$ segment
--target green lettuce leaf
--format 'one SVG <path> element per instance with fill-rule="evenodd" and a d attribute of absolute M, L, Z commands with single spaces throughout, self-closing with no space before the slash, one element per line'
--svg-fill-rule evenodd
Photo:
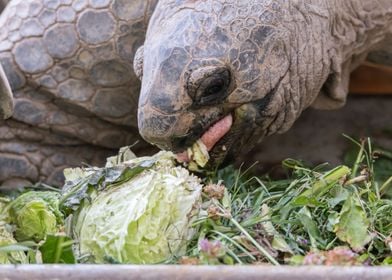
<path fill-rule="evenodd" d="M 82 200 L 78 209 L 74 213 L 71 232 L 79 243 L 76 247 L 77 255 L 81 257 L 89 256 L 87 262 L 104 263 L 109 261 L 113 263 L 131 263 L 136 264 L 164 262 L 172 257 L 184 254 L 187 243 L 192 237 L 194 229 L 191 228 L 191 223 L 198 213 L 198 205 L 201 198 L 201 185 L 198 178 L 189 174 L 188 170 L 174 165 L 174 154 L 162 152 L 152 157 L 139 158 L 122 163 L 130 169 L 122 169 L 122 173 L 115 176 L 124 179 L 116 180 L 102 188 L 97 185 L 90 184 L 90 191 L 88 191 L 88 198 Z M 110 174 L 106 172 L 103 176 L 101 182 L 107 181 Z"/>
<path fill-rule="evenodd" d="M 46 235 L 58 232 L 59 228 L 63 223 L 63 216 L 59 209 L 59 204 L 60 194 L 56 192 L 42 191 L 30 191 L 23 194 L 10 203 L 10 208 L 11 222 L 16 225 L 16 234 L 15 232 L 16 239 L 20 241 L 32 239 L 39 241 L 45 239 Z"/>

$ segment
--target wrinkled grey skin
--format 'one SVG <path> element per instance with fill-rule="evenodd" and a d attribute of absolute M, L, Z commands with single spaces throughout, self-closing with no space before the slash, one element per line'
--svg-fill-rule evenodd
<path fill-rule="evenodd" d="M 138 118 L 139 130 L 144 139 L 164 149 L 181 151 L 193 143 L 213 124 L 228 114 L 232 114 L 234 118 L 233 128 L 211 151 L 213 165 L 237 158 L 241 153 L 249 150 L 264 137 L 276 133 L 282 133 L 289 129 L 304 109 L 312 105 L 321 109 L 335 109 L 345 104 L 350 72 L 369 56 L 370 60 L 391 65 L 392 51 L 392 0 L 371 1 L 365 0 L 312 0 L 308 1 L 260 0 L 207 0 L 203 1 L 181 0 L 161 0 L 151 18 L 144 47 L 137 52 L 136 63 L 141 70 L 137 71 L 142 78 L 142 89 L 139 101 Z"/>
<path fill-rule="evenodd" d="M 55 185 L 62 185 L 62 171 L 64 167 L 75 166 L 85 163 L 96 165 L 102 164 L 106 156 L 113 154 L 117 148 L 134 143 L 139 137 L 137 128 L 136 113 L 140 84 L 132 68 L 134 54 L 139 46 L 143 43 L 149 18 L 157 1 L 151 0 L 12 0 L 0 16 L 0 62 L 8 79 L 0 81 L 0 117 L 8 116 L 12 107 L 6 87 L 7 81 L 12 86 L 14 101 L 14 110 L 12 118 L 5 121 L 0 121 L 0 185 L 14 186 L 42 181 Z M 147 144 L 139 144 L 136 148 L 146 148 Z M 2 108 L 9 110 L 3 112 Z"/>

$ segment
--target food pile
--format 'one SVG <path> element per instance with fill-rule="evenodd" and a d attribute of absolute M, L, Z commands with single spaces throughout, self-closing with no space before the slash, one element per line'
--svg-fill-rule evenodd
<path fill-rule="evenodd" d="M 333 168 L 323 165 L 311 168 L 298 161 L 289 159 L 282 162 L 287 174 L 287 179 L 273 180 L 267 176 L 252 176 L 250 171 L 229 167 L 218 171 L 196 175 L 177 163 L 175 155 L 169 152 L 160 152 L 150 157 L 135 157 L 128 147 L 121 149 L 118 155 L 109 159 L 105 167 L 78 168 L 65 170 L 66 183 L 61 191 L 42 184 L 23 191 L 3 194 L 0 199 L 0 264 L 36 263 L 103 263 L 152 264 L 162 263 L 173 264 L 241 264 L 344 265 L 392 265 L 392 202 L 391 198 L 392 172 L 392 155 L 387 151 L 373 150 L 369 140 L 357 144 L 356 148 L 347 157 L 347 164 Z M 204 161 L 205 150 L 200 142 L 189 151 L 199 170 Z"/>

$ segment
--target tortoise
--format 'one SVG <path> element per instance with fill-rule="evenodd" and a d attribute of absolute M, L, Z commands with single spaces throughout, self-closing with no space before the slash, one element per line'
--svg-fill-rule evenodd
<path fill-rule="evenodd" d="M 211 167 L 224 164 L 250 149 L 266 136 L 288 130 L 304 109 L 310 106 L 322 109 L 333 109 L 342 106 L 345 101 L 350 71 L 366 59 L 391 66 L 392 3 L 388 0 L 373 1 L 355 0 L 340 2 L 336 0 L 287 1 L 279 0 L 163 0 L 159 1 L 131 0 L 12 0 L 0 17 L 0 61 L 13 91 L 14 111 L 12 118 L 0 123 L 0 182 L 9 186 L 41 181 L 56 185 L 62 184 L 62 168 L 85 162 L 89 164 L 100 162 L 116 148 L 134 143 L 139 138 L 138 131 L 145 140 L 161 148 L 181 152 L 200 138 L 210 138 L 215 145 L 210 147 Z M 227 132 L 222 136 L 213 129 Z M 7 88 L 7 80 L 3 81 L 3 89 Z M 141 89 L 137 77 L 142 79 Z"/>
<path fill-rule="evenodd" d="M 119 0 L 12 0 L 1 14 L 0 21 L 0 61 L 13 92 L 14 110 L 12 118 L 0 122 L 0 183 L 4 186 L 18 186 L 40 181 L 55 185 L 61 185 L 63 180 L 62 170 L 66 167 L 79 165 L 83 163 L 95 165 L 100 164 L 119 147 L 131 144 L 140 139 L 137 128 L 136 113 L 140 84 L 132 68 L 134 54 L 139 46 L 143 44 L 148 21 L 157 1 L 153 0 L 139 0 L 135 1 Z M 142 149 L 147 145 L 141 142 L 135 147 Z M 3 80 L 2 85 L 8 82 Z M 3 107 L 7 107 L 2 101 Z"/>
<path fill-rule="evenodd" d="M 139 131 L 143 138 L 163 149 L 180 152 L 199 140 L 208 139 L 211 158 L 209 162 L 211 167 L 227 163 L 246 153 L 267 136 L 287 131 L 304 110 L 310 106 L 320 109 L 337 109 L 344 105 L 348 91 L 350 72 L 367 59 L 375 63 L 392 66 L 392 0 L 373 1 L 361 0 L 338 1 L 334 0 L 287 1 L 281 0 L 214 0 L 202 1 L 180 0 L 160 0 L 151 18 L 144 46 L 139 49 L 135 57 L 138 75 L 143 78 L 139 101 L 138 118 Z"/>

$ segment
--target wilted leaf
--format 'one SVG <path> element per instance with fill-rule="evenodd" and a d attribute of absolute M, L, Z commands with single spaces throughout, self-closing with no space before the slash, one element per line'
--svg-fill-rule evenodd
<path fill-rule="evenodd" d="M 308 234 L 309 235 L 312 246 L 312 247 L 317 248 L 317 242 L 321 243 L 322 239 L 320 235 L 320 232 L 315 221 L 312 218 L 312 217 L 311 213 L 307 207 L 303 207 L 297 214 L 298 218 L 304 227 Z"/>
<path fill-rule="evenodd" d="M 68 213 L 77 210 L 84 199 L 90 199 L 91 193 L 95 190 L 104 190 L 109 185 L 113 185 L 130 180 L 145 170 L 152 167 L 157 162 L 158 158 L 157 156 L 153 157 L 143 157 L 135 159 L 129 163 L 124 163 L 117 166 L 113 166 L 104 168 L 70 169 L 66 169 L 64 173 L 66 180 L 62 193 L 61 208 Z"/>
<path fill-rule="evenodd" d="M 344 187 L 340 186 L 336 186 L 336 187 L 332 189 L 330 193 L 332 196 L 332 198 L 328 199 L 327 200 L 330 207 L 333 208 L 340 203 L 346 200 L 349 195 L 349 192 Z"/>
<path fill-rule="evenodd" d="M 270 209 L 267 204 L 263 204 L 262 207 L 261 214 L 265 221 L 259 224 L 261 225 L 269 236 L 273 237 L 272 243 L 271 244 L 273 248 L 282 252 L 286 252 L 292 254 L 293 254 L 293 252 L 283 237 L 276 229 L 271 221 L 271 218 Z"/>
<path fill-rule="evenodd" d="M 93 173 L 93 169 L 77 168 L 67 168 L 63 170 L 64 177 L 66 178 L 66 181 L 75 181 L 88 176 L 92 173 Z"/>
<path fill-rule="evenodd" d="M 225 209 L 230 212 L 231 212 L 231 196 L 226 188 L 224 190 L 224 194 L 222 200 L 222 204 Z"/>
<path fill-rule="evenodd" d="M 346 242 L 356 251 L 361 251 L 367 243 L 371 240 L 371 236 L 368 234 L 368 230 L 369 222 L 365 212 L 362 208 L 357 198 L 353 196 L 349 196 L 345 202 L 340 213 L 338 218 L 338 222 L 335 224 L 334 231 L 337 237 L 342 241 Z"/>
<path fill-rule="evenodd" d="M 135 159 L 136 157 L 136 155 L 132 152 L 131 147 L 132 146 L 128 146 L 120 148 L 118 155 L 117 155 L 107 158 L 106 167 L 110 167 L 118 165 L 129 160 Z"/>

